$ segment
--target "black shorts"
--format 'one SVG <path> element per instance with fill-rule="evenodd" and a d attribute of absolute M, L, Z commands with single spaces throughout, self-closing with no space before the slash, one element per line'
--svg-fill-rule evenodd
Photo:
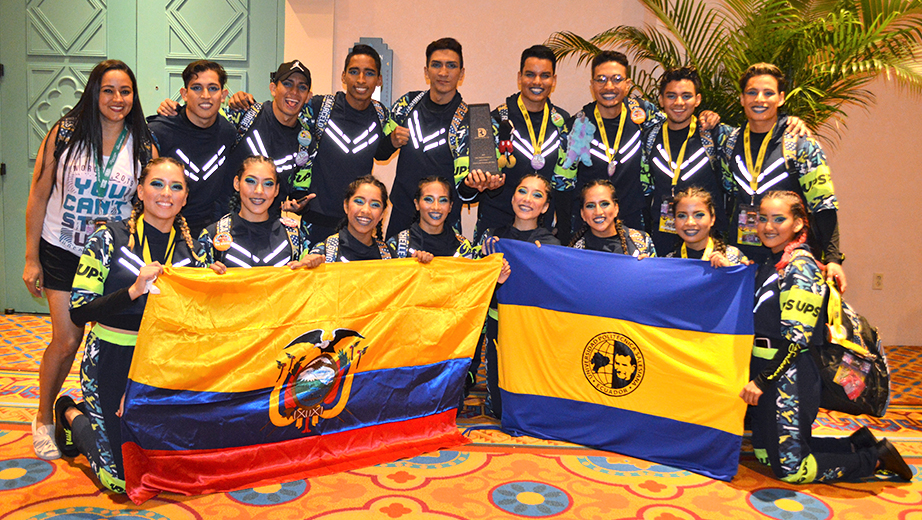
<path fill-rule="evenodd" d="M 43 273 L 43 287 L 47 289 L 70 292 L 72 288 L 74 278 L 79 262 L 79 257 L 62 248 L 53 245 L 41 238 L 40 245 L 40 261 Z"/>

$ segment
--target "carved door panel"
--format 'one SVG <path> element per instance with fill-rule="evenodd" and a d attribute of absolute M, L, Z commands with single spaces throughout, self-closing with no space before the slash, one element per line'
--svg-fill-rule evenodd
<path fill-rule="evenodd" d="M 2 12 L 4 44 L 0 48 L 0 59 L 4 63 L 5 75 L 0 84 L 3 117 L 0 147 L 7 174 L 0 180 L 3 216 L 3 274 L 0 291 L 3 307 L 24 311 L 47 312 L 46 302 L 29 296 L 21 280 L 25 248 L 25 212 L 34 161 L 42 139 L 58 119 L 75 105 L 95 64 L 108 56 L 119 57 L 111 41 L 134 41 L 134 26 L 120 25 L 114 34 L 111 28 L 114 14 L 125 14 L 124 5 L 110 10 L 105 0 L 27 0 L 23 2 L 3 2 Z M 124 60 L 131 65 L 133 54 L 133 52 Z"/>
<path fill-rule="evenodd" d="M 228 74 L 228 89 L 232 92 L 240 90 L 252 93 L 260 102 L 268 98 L 269 75 L 275 71 L 282 58 L 282 31 L 280 23 L 284 18 L 284 2 L 280 0 L 147 0 L 139 5 L 138 41 L 146 43 L 139 47 L 138 61 L 140 70 L 144 71 L 144 79 L 139 78 L 141 95 L 157 103 L 149 105 L 151 113 L 165 97 L 179 99 L 179 89 L 183 86 L 182 71 L 189 62 L 203 58 L 220 62 Z"/>

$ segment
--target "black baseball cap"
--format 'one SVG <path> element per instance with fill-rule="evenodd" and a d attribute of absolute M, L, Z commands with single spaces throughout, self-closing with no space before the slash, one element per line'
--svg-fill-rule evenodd
<path fill-rule="evenodd" d="M 276 72 L 273 76 L 273 82 L 278 83 L 287 79 L 294 73 L 299 73 L 305 76 L 309 86 L 311 83 L 311 75 L 309 69 L 298 60 L 293 60 L 293 61 L 282 63 Z"/>

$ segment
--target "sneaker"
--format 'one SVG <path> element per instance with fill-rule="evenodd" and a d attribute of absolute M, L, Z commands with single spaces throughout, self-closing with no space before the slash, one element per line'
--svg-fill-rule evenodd
<path fill-rule="evenodd" d="M 54 425 L 38 425 L 36 416 L 32 422 L 33 447 L 35 454 L 40 458 L 46 460 L 54 460 L 61 457 L 61 453 L 56 445 L 53 437 L 54 433 Z"/>
<path fill-rule="evenodd" d="M 73 433 L 71 427 L 68 423 L 65 414 L 66 410 L 72 407 L 76 408 L 76 404 L 71 397 L 65 395 L 58 398 L 55 404 L 55 440 L 61 452 L 64 457 L 73 458 L 80 454 L 73 440 Z"/>
<path fill-rule="evenodd" d="M 886 438 L 877 443 L 876 447 L 878 452 L 878 458 L 881 464 L 879 469 L 888 471 L 895 474 L 904 480 L 911 481 L 913 476 L 912 470 L 906 463 L 897 450 Z"/>

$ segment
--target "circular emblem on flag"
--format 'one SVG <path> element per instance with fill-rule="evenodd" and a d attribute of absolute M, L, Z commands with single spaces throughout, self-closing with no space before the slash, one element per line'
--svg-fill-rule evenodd
<path fill-rule="evenodd" d="M 612 332 L 605 332 L 597 335 L 588 342 L 583 352 L 581 362 L 583 372 L 590 384 L 598 391 L 612 397 L 620 397 L 631 393 L 639 386 L 642 381 L 645 371 L 645 367 L 642 352 L 635 342 L 623 334 Z"/>

